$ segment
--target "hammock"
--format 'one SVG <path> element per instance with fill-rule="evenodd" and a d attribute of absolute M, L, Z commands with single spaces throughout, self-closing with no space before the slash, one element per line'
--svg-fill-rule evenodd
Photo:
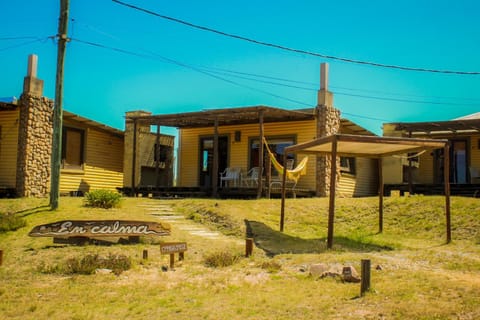
<path fill-rule="evenodd" d="M 306 165 L 308 161 L 308 156 L 303 158 L 296 168 L 289 170 L 287 169 L 286 175 L 288 180 L 291 180 L 297 183 L 301 175 L 305 175 L 307 170 Z M 266 149 L 269 154 L 269 158 L 271 159 L 272 164 L 278 172 L 281 177 L 283 174 L 284 167 L 279 163 L 275 156 L 271 151 L 265 138 L 263 138 L 264 145 L 266 146 Z"/>

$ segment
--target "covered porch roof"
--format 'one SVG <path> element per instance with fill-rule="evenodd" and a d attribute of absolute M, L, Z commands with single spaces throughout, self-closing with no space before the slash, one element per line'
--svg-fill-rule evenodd
<path fill-rule="evenodd" d="M 285 148 L 285 154 L 292 153 L 318 154 L 323 155 L 329 154 L 334 160 L 338 156 L 352 156 L 378 158 L 379 176 L 379 232 L 383 232 L 383 186 L 382 157 L 430 149 L 444 148 L 444 173 L 445 199 L 446 203 L 445 207 L 447 243 L 451 241 L 450 214 L 449 158 L 449 147 L 448 140 L 442 139 L 429 139 L 407 138 L 385 137 L 354 135 L 335 134 L 328 136 L 291 146 Z M 329 201 L 328 232 L 327 247 L 332 249 L 333 243 L 333 237 L 337 172 L 337 161 L 331 161 L 331 167 Z M 281 212 L 280 223 L 280 231 L 283 231 L 285 211 L 285 199 L 286 169 L 283 174 Z"/>
<path fill-rule="evenodd" d="M 389 124 L 394 125 L 396 130 L 403 130 L 414 135 L 428 135 L 443 134 L 472 133 L 476 133 L 480 132 L 480 118 L 461 118 L 456 120 L 444 121 L 418 122 L 406 123 L 391 123 Z"/>

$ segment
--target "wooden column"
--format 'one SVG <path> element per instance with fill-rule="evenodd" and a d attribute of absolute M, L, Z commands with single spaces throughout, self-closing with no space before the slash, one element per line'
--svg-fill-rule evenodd
<path fill-rule="evenodd" d="M 281 210 L 280 227 L 280 231 L 283 232 L 284 228 L 285 205 L 286 189 L 286 169 L 284 168 L 282 176 L 282 185 L 281 194 L 282 192 L 281 201 Z M 286 163 L 287 159 L 287 153 L 285 150 L 283 157 L 283 162 Z"/>
<path fill-rule="evenodd" d="M 449 243 L 451 242 L 451 228 L 450 205 L 450 164 L 449 143 L 446 143 L 444 150 L 444 183 L 445 203 L 446 225 L 446 242 Z"/>
<path fill-rule="evenodd" d="M 155 159 L 156 157 L 155 166 L 155 184 L 156 188 L 158 188 L 160 183 L 159 175 L 160 165 L 160 126 L 161 125 L 157 124 L 156 138 L 155 149 Z"/>
<path fill-rule="evenodd" d="M 382 165 L 383 163 L 382 158 L 378 158 L 378 176 L 379 182 L 378 180 L 379 187 L 378 185 L 379 199 L 379 233 L 383 233 L 383 210 L 384 190 L 383 169 Z"/>
<path fill-rule="evenodd" d="M 136 186 L 135 182 L 136 178 L 136 164 L 137 134 L 137 119 L 133 119 L 133 142 L 132 161 L 131 183 L 132 191 L 133 195 L 136 196 Z"/>
<path fill-rule="evenodd" d="M 263 143 L 264 137 L 264 117 L 263 110 L 260 110 L 259 113 L 259 159 L 260 175 L 258 181 L 257 198 L 259 198 L 262 196 L 263 184 L 262 175 L 264 171 L 264 147 Z"/>
<path fill-rule="evenodd" d="M 219 167 L 219 150 L 218 127 L 219 123 L 218 122 L 218 118 L 216 118 L 214 122 L 214 140 L 213 147 L 214 151 L 213 156 L 212 180 L 212 188 L 213 186 L 212 193 L 213 197 L 217 197 L 218 193 L 218 189 Z"/>
<path fill-rule="evenodd" d="M 327 248 L 330 249 L 333 247 L 334 221 L 335 205 L 336 186 L 337 164 L 336 158 L 337 156 L 337 138 L 338 137 L 334 136 L 332 141 L 331 160 L 330 184 L 329 205 L 328 227 Z"/>

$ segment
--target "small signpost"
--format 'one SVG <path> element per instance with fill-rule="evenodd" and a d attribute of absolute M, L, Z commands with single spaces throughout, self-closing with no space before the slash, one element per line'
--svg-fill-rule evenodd
<path fill-rule="evenodd" d="M 84 242 L 90 238 L 119 237 L 127 237 L 132 241 L 137 239 L 141 236 L 168 236 L 171 232 L 170 225 L 156 222 L 144 221 L 118 220 L 65 220 L 37 226 L 30 231 L 29 236 L 34 237 L 54 237 L 54 242 L 69 243 L 72 239 L 74 243 Z"/>
<path fill-rule="evenodd" d="M 170 256 L 170 268 L 173 269 L 174 267 L 174 255 L 175 253 L 179 253 L 179 261 L 185 260 L 184 259 L 184 252 L 187 251 L 187 243 L 185 242 L 172 242 L 168 243 L 164 243 L 160 244 L 160 248 L 161 254 L 169 254 Z"/>

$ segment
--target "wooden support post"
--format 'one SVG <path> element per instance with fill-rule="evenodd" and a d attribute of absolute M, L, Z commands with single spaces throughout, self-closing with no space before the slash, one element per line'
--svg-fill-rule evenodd
<path fill-rule="evenodd" d="M 444 181 L 445 203 L 446 225 L 446 242 L 449 243 L 451 242 L 451 228 L 450 205 L 450 163 L 449 144 L 447 143 L 444 148 Z"/>
<path fill-rule="evenodd" d="M 137 119 L 133 119 L 133 138 L 132 159 L 132 163 L 131 182 L 132 194 L 133 194 L 135 198 L 137 196 L 136 191 L 136 182 L 135 184 L 136 176 L 136 162 L 137 142 Z"/>
<path fill-rule="evenodd" d="M 3 263 L 3 250 L 0 250 L 0 267 Z"/>
<path fill-rule="evenodd" d="M 370 290 L 370 286 L 371 262 L 369 259 L 362 259 L 361 262 L 361 285 L 360 296 L 364 296 L 365 292 Z"/>
<path fill-rule="evenodd" d="M 260 110 L 259 113 L 259 156 L 258 158 L 260 171 L 260 175 L 258 179 L 257 199 L 261 198 L 263 189 L 263 182 L 262 175 L 264 171 L 264 147 L 263 143 L 264 135 L 264 114 L 262 110 Z"/>
<path fill-rule="evenodd" d="M 143 259 L 146 260 L 148 259 L 148 250 L 143 250 Z"/>
<path fill-rule="evenodd" d="M 174 267 L 174 259 L 175 261 L 174 257 L 174 253 L 171 253 L 170 256 L 170 269 L 173 269 Z"/>
<path fill-rule="evenodd" d="M 161 152 L 160 141 L 160 126 L 161 125 L 157 124 L 156 136 L 155 149 L 154 147 L 155 155 L 155 187 L 158 189 L 160 182 L 159 174 L 160 170 L 160 156 Z"/>
<path fill-rule="evenodd" d="M 219 122 L 217 117 L 214 122 L 214 135 L 213 148 L 212 181 L 212 195 L 213 197 L 217 197 L 218 193 L 218 189 L 219 169 L 219 135 L 218 130 Z"/>
<path fill-rule="evenodd" d="M 336 135 L 332 142 L 331 159 L 330 182 L 329 206 L 328 225 L 327 248 L 332 250 L 333 244 L 334 224 L 335 202 L 336 185 L 337 165 L 336 156 L 337 158 L 337 140 Z"/>
<path fill-rule="evenodd" d="M 246 257 L 250 257 L 252 255 L 253 249 L 253 239 L 251 238 L 247 238 L 246 240 L 246 244 L 245 255 Z"/>
<path fill-rule="evenodd" d="M 281 199 L 281 208 L 280 227 L 280 232 L 283 232 L 284 228 L 285 207 L 286 187 L 286 170 L 283 170 L 282 179 L 282 185 L 281 194 L 282 192 Z M 287 155 L 287 154 L 288 153 L 284 152 L 283 160 L 285 164 L 286 163 Z"/>
<path fill-rule="evenodd" d="M 382 167 L 383 163 L 382 158 L 379 158 L 378 161 L 379 187 L 378 191 L 379 193 L 379 233 L 383 233 L 383 210 L 384 190 L 383 169 Z"/>
<path fill-rule="evenodd" d="M 183 261 L 184 259 L 184 252 L 179 252 L 179 261 Z"/>

